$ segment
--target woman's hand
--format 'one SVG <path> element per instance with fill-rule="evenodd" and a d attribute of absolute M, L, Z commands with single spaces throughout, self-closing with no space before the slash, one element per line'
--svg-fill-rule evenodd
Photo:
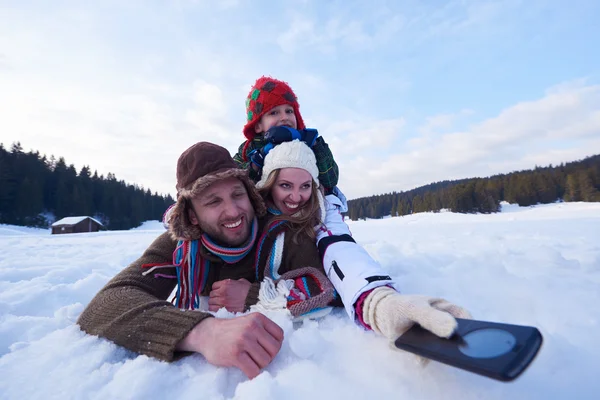
<path fill-rule="evenodd" d="M 403 295 L 388 287 L 380 287 L 373 290 L 367 297 L 363 306 L 363 320 L 375 331 L 382 334 L 392 341 L 396 339 L 417 323 L 437 336 L 447 338 L 452 335 L 457 325 L 455 318 L 462 318 L 471 319 L 470 313 L 464 309 L 443 299 L 417 295 Z"/>
<path fill-rule="evenodd" d="M 230 312 L 245 312 L 245 303 L 251 284 L 250 282 L 245 279 L 234 280 L 228 279 L 221 281 L 217 281 L 212 285 L 212 289 L 209 295 L 209 311 L 217 311 L 224 306 Z"/>

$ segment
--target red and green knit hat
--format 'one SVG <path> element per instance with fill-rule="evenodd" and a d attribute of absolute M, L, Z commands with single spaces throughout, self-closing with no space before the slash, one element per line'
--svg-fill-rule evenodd
<path fill-rule="evenodd" d="M 302 117 L 299 110 L 299 105 L 295 94 L 289 85 L 285 82 L 269 77 L 261 76 L 252 87 L 249 93 L 246 101 L 247 123 L 244 127 L 243 131 L 244 135 L 247 139 L 251 140 L 256 136 L 255 125 L 265 113 L 280 105 L 287 104 L 293 107 L 296 119 L 297 129 L 304 129 L 305 127 Z"/>

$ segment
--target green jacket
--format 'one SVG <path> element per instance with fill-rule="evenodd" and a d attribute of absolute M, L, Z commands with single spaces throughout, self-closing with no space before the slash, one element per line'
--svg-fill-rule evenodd
<path fill-rule="evenodd" d="M 319 172 L 319 181 L 324 188 L 327 194 L 331 194 L 334 187 L 338 184 L 339 174 L 339 170 L 332 153 L 322 136 L 318 136 L 312 148 L 315 155 Z M 244 148 L 247 142 L 242 143 L 239 147 L 238 151 L 233 158 L 240 167 L 245 169 L 249 169 L 250 178 L 257 182 L 259 177 L 256 171 L 250 167 L 250 153 L 267 145 L 263 136 L 259 135 L 252 139 L 248 145 L 244 155 Z"/>

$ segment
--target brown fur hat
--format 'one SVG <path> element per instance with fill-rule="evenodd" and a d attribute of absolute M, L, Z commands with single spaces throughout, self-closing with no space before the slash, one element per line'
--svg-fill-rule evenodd
<path fill-rule="evenodd" d="M 198 240 L 203 233 L 199 226 L 191 223 L 188 214 L 188 208 L 192 206 L 190 200 L 214 183 L 226 178 L 233 177 L 240 179 L 245 186 L 257 217 L 265 216 L 266 207 L 262 198 L 258 193 L 248 175 L 248 171 L 239 168 L 226 149 L 220 146 L 207 142 L 199 142 L 192 146 L 182 153 L 177 162 L 177 203 L 167 211 L 164 220 L 167 224 L 171 237 L 176 240 Z"/>

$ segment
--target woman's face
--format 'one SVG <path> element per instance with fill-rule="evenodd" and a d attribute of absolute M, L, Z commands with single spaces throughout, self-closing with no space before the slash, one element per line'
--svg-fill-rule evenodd
<path fill-rule="evenodd" d="M 291 215 L 299 211 L 310 199 L 312 192 L 312 176 L 306 170 L 297 168 L 284 168 L 280 170 L 277 180 L 271 190 L 271 196 L 275 207 L 281 211 L 285 215 Z"/>

